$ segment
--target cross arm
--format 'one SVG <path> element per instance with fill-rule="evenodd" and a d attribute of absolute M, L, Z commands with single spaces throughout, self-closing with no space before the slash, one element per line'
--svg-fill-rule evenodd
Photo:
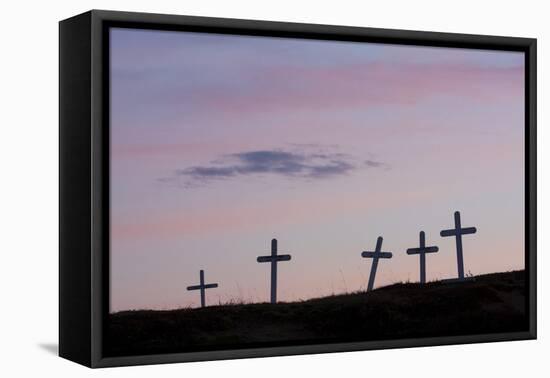
<path fill-rule="evenodd" d="M 291 260 L 291 255 L 279 255 L 276 257 L 277 261 L 287 261 Z"/>
<path fill-rule="evenodd" d="M 444 237 L 451 236 L 455 236 L 458 234 L 472 234 L 477 232 L 477 231 L 476 227 L 465 227 L 467 228 L 453 229 L 443 230 L 440 232 L 440 236 Z"/>
<path fill-rule="evenodd" d="M 216 283 L 211 283 L 213 284 L 208 284 L 204 285 L 205 290 L 206 289 L 213 288 L 217 288 L 218 286 L 218 284 Z"/>
<path fill-rule="evenodd" d="M 472 234 L 477 232 L 477 231 L 476 227 L 469 227 L 465 228 L 462 228 L 461 230 L 462 234 Z"/>
<path fill-rule="evenodd" d="M 372 258 L 376 257 L 383 258 L 392 258 L 392 253 L 390 252 L 379 252 L 365 251 L 361 253 L 361 256 L 365 258 Z"/>
<path fill-rule="evenodd" d="M 275 256 L 261 256 L 257 257 L 257 262 L 262 263 L 266 262 L 279 261 L 287 261 L 291 260 L 291 255 L 279 255 Z"/>
<path fill-rule="evenodd" d="M 456 229 L 450 229 L 446 230 L 442 230 L 440 233 L 441 238 L 442 237 L 455 236 L 457 234 Z"/>
<path fill-rule="evenodd" d="M 431 253 L 438 252 L 439 248 L 436 246 L 429 246 L 431 247 L 417 248 L 410 248 L 406 250 L 406 253 L 410 255 L 414 254 L 427 253 Z"/>
<path fill-rule="evenodd" d="M 187 290 L 191 291 L 192 290 L 199 290 L 201 289 L 201 285 L 192 285 L 194 286 L 189 286 L 188 285 Z"/>

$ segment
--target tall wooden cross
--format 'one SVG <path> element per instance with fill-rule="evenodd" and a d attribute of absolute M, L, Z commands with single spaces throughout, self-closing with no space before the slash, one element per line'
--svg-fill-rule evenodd
<path fill-rule="evenodd" d="M 410 255 L 416 254 L 420 254 L 420 282 L 425 285 L 426 279 L 426 253 L 433 253 L 438 252 L 439 248 L 436 246 L 431 246 L 425 247 L 425 235 L 424 231 L 420 231 L 419 235 L 419 239 L 420 239 L 418 248 L 411 248 L 407 249 L 406 253 Z"/>
<path fill-rule="evenodd" d="M 256 258 L 258 263 L 271 262 L 271 303 L 275 304 L 277 300 L 277 263 L 281 261 L 287 261 L 291 260 L 291 255 L 288 254 L 284 255 L 277 255 L 277 239 L 272 239 L 271 244 L 271 255 L 265 256 L 260 256 Z"/>
<path fill-rule="evenodd" d="M 219 287 L 217 283 L 205 284 L 204 281 L 204 270 L 200 270 L 200 281 L 199 285 L 189 286 L 187 288 L 188 291 L 195 290 L 200 290 L 201 302 L 201 307 L 204 308 L 205 306 L 205 289 L 215 288 Z"/>
<path fill-rule="evenodd" d="M 462 246 L 462 235 L 473 234 L 477 231 L 475 227 L 462 228 L 461 225 L 460 211 L 455 211 L 454 215 L 455 227 L 454 229 L 441 230 L 440 235 L 443 237 L 454 236 L 456 241 L 457 258 L 458 276 L 459 281 L 464 279 L 463 247 Z"/>
<path fill-rule="evenodd" d="M 369 279 L 368 284 L 367 291 L 371 291 L 373 289 L 379 258 L 392 258 L 392 252 L 382 252 L 381 250 L 383 239 L 380 235 L 377 239 L 376 247 L 374 252 L 370 251 L 365 251 L 361 253 L 361 256 L 365 258 L 373 258 Z"/>

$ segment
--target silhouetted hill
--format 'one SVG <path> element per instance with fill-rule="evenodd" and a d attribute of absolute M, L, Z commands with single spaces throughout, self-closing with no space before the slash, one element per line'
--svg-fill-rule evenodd
<path fill-rule="evenodd" d="M 213 306 L 200 309 L 183 309 L 167 311 L 126 311 L 109 315 L 106 338 L 106 353 L 111 356 L 149 354 L 280 345 L 292 345 L 331 342 L 355 341 L 510 332 L 527 330 L 524 271 L 516 271 L 478 276 L 472 281 L 451 283 L 433 282 L 422 286 L 416 283 L 402 283 L 380 288 L 369 293 L 362 292 L 318 298 L 299 302 L 271 304 L 267 303 Z"/>

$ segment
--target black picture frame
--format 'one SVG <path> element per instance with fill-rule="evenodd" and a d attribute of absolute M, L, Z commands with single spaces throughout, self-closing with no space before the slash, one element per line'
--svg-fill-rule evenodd
<path fill-rule="evenodd" d="M 59 198 L 60 207 L 59 244 L 59 355 L 89 367 L 99 367 L 242 358 L 426 346 L 532 339 L 536 337 L 536 39 L 352 27 L 139 13 L 93 10 L 62 21 L 59 25 L 59 125 L 60 129 Z M 341 343 L 335 344 L 306 345 L 119 357 L 106 357 L 103 353 L 104 328 L 109 292 L 109 106 L 108 90 L 109 84 L 107 29 L 113 26 L 166 30 L 198 31 L 246 35 L 370 42 L 445 47 L 521 51 L 525 53 L 525 248 L 527 297 L 528 331 L 510 333 Z"/>

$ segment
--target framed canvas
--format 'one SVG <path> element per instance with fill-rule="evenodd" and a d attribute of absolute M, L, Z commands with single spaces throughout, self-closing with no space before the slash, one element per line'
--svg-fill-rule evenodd
<path fill-rule="evenodd" d="M 90 367 L 98 367 L 530 339 L 536 337 L 536 39 L 102 11 L 95 10 L 60 22 L 60 300 L 59 355 Z"/>

